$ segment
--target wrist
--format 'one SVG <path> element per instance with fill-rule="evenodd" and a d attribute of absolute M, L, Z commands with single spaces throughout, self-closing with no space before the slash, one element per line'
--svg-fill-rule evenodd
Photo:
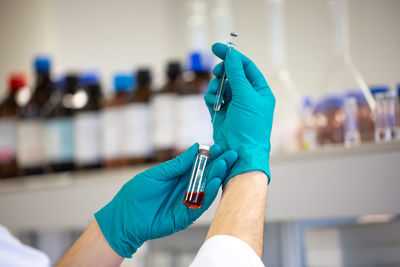
<path fill-rule="evenodd" d="M 224 192 L 231 186 L 236 186 L 234 185 L 240 184 L 241 187 L 244 183 L 250 185 L 250 187 L 254 190 L 266 191 L 266 190 L 268 186 L 268 178 L 266 174 L 264 172 L 260 171 L 250 171 L 234 176 L 226 183 L 224 190 Z"/>

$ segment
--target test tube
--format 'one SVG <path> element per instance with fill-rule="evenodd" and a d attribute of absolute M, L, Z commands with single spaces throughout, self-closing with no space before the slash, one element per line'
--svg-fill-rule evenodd
<path fill-rule="evenodd" d="M 204 192 L 206 184 L 208 163 L 209 163 L 210 155 L 209 146 L 204 145 L 200 145 L 198 151 L 196 159 L 192 168 L 191 176 L 188 187 L 185 194 L 183 202 L 187 207 L 193 209 L 197 209 L 201 207 L 204 197 Z"/>
<path fill-rule="evenodd" d="M 223 103 L 223 95 L 224 87 L 227 81 L 227 79 L 225 71 L 224 71 L 222 76 L 221 79 L 216 96 L 216 99 L 213 108 L 214 111 L 216 112 L 220 110 Z M 232 42 L 227 42 L 228 50 L 229 53 L 232 49 L 236 47 L 236 45 Z M 229 35 L 232 37 L 237 37 L 238 35 L 238 34 L 233 32 Z"/>

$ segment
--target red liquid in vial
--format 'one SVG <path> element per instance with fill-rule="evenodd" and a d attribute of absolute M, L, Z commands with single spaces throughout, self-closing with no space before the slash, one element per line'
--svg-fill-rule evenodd
<path fill-rule="evenodd" d="M 197 209 L 201 207 L 204 197 L 204 192 L 186 192 L 185 195 L 183 203 L 189 208 L 193 209 Z"/>

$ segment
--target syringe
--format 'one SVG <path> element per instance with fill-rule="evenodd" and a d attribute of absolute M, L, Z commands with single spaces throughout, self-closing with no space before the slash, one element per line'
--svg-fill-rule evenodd
<path fill-rule="evenodd" d="M 224 70 L 222 75 L 220 84 L 216 95 L 216 99 L 213 107 L 214 113 L 214 118 L 216 113 L 216 112 L 220 110 L 223 103 L 223 97 L 224 87 L 227 81 L 225 70 Z M 235 49 L 236 45 L 232 42 L 227 42 L 228 50 L 229 53 L 234 47 Z M 237 37 L 238 35 L 238 34 L 233 32 L 229 35 L 232 37 Z"/>

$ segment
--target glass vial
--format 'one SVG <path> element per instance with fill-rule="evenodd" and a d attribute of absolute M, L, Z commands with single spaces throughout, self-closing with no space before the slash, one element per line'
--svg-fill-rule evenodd
<path fill-rule="evenodd" d="M 344 143 L 346 147 L 354 146 L 355 145 L 359 145 L 361 141 L 361 138 L 359 130 L 359 124 L 357 114 L 358 109 L 357 100 L 355 97 L 347 97 L 344 102 L 344 112 L 345 116 L 344 131 Z"/>
<path fill-rule="evenodd" d="M 209 146 L 204 145 L 200 145 L 196 159 L 192 169 L 190 181 L 184 197 L 183 203 L 189 208 L 193 209 L 197 209 L 201 207 L 204 197 L 204 191 L 206 184 L 207 169 L 209 164 L 210 155 Z"/>
<path fill-rule="evenodd" d="M 396 92 L 392 90 L 391 90 L 387 93 L 386 97 L 387 107 L 387 120 L 388 124 L 387 126 L 390 133 L 390 136 L 392 140 L 399 140 L 400 138 L 400 106 L 398 101 Z"/>
<path fill-rule="evenodd" d="M 391 134 L 388 121 L 387 110 L 387 102 L 385 99 L 385 93 L 381 92 L 383 93 L 376 93 L 375 96 L 376 101 L 375 118 L 375 142 L 378 143 L 385 142 L 389 142 L 391 139 Z"/>

